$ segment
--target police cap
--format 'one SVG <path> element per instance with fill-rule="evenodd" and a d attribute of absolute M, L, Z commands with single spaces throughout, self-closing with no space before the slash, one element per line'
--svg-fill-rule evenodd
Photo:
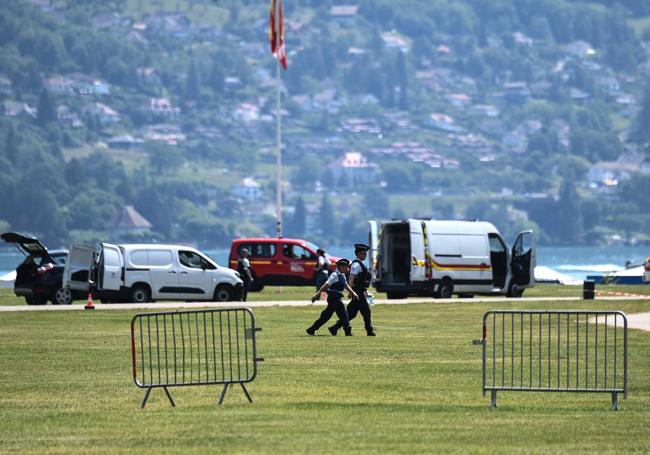
<path fill-rule="evenodd" d="M 362 251 L 363 252 L 367 252 L 370 248 L 370 247 L 366 245 L 361 243 L 358 243 L 354 245 L 355 249 L 355 253 L 358 252 Z"/>
<path fill-rule="evenodd" d="M 349 260 L 345 258 L 341 258 L 336 262 L 337 266 L 348 266 L 350 265 L 350 261 Z"/>

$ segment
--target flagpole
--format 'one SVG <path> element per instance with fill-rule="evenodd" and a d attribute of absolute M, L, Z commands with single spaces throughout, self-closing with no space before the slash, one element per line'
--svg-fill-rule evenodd
<path fill-rule="evenodd" d="M 276 62 L 276 207 L 275 211 L 276 219 L 276 237 L 282 237 L 282 199 L 281 182 L 282 177 L 281 138 L 281 76 L 280 67 L 279 48 L 278 46 Z M 274 14 L 276 18 L 276 36 L 280 38 L 280 2 L 276 2 Z"/>

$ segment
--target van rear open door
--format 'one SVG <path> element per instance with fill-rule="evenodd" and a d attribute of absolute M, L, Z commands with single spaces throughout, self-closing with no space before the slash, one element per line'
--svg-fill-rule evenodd
<path fill-rule="evenodd" d="M 377 260 L 379 235 L 378 230 L 377 221 L 369 221 L 369 231 L 368 246 L 370 247 L 368 257 L 369 264 L 369 268 L 373 282 L 377 275 Z"/>
<path fill-rule="evenodd" d="M 512 249 L 511 264 L 513 276 L 512 281 L 517 287 L 522 288 L 533 287 L 535 282 L 534 271 L 536 264 L 536 257 L 535 238 L 532 230 L 527 230 L 519 233 Z"/>
<path fill-rule="evenodd" d="M 425 281 L 426 277 L 426 262 L 422 221 L 410 219 L 409 222 L 409 233 L 411 252 L 411 258 L 410 277 L 411 283 Z"/>
<path fill-rule="evenodd" d="M 90 273 L 93 263 L 95 248 L 91 246 L 74 244 L 70 247 L 68 257 L 64 270 L 62 287 L 74 290 L 85 291 L 89 290 Z"/>
<path fill-rule="evenodd" d="M 98 289 L 105 290 L 112 290 L 117 291 L 121 288 L 123 281 L 123 270 L 124 264 L 122 252 L 118 246 L 106 243 L 102 243 L 102 250 L 99 262 L 99 278 Z"/>

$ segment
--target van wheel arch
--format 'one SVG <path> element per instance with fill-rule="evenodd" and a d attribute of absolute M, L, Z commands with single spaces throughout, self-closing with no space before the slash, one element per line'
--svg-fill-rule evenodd
<path fill-rule="evenodd" d="M 217 285 L 214 291 L 213 297 L 213 301 L 224 302 L 233 301 L 234 297 L 234 287 L 228 284 L 222 283 Z"/>
<path fill-rule="evenodd" d="M 435 298 L 451 298 L 453 291 L 453 280 L 449 277 L 443 277 L 440 281 L 438 288 L 434 295 Z"/>
<path fill-rule="evenodd" d="M 130 291 L 129 295 L 130 299 L 133 303 L 147 303 L 151 302 L 151 289 L 149 285 L 145 283 L 138 282 L 132 285 Z"/>

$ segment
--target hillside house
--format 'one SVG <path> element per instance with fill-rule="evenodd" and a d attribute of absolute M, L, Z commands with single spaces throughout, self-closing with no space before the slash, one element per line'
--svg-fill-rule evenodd
<path fill-rule="evenodd" d="M 434 113 L 430 115 L 430 124 L 434 127 L 443 131 L 450 132 L 461 132 L 463 128 L 456 124 L 454 119 L 450 116 L 446 114 L 438 113 Z"/>
<path fill-rule="evenodd" d="M 74 94 L 74 89 L 73 82 L 69 80 L 62 78 L 49 78 L 43 81 L 44 88 L 50 93 L 64 95 L 69 95 Z"/>
<path fill-rule="evenodd" d="M 260 112 L 259 107 L 254 104 L 250 103 L 242 103 L 236 107 L 233 113 L 233 117 L 235 121 L 247 123 L 258 121 L 260 116 Z"/>
<path fill-rule="evenodd" d="M 582 40 L 576 40 L 564 46 L 565 53 L 571 56 L 579 58 L 585 58 L 593 56 L 596 54 L 596 50 L 587 42 Z"/>
<path fill-rule="evenodd" d="M 79 128 L 83 127 L 83 123 L 80 119 L 77 113 L 73 111 L 67 106 L 61 105 L 56 108 L 57 116 L 58 121 L 65 126 L 73 128 Z"/>
<path fill-rule="evenodd" d="M 68 76 L 68 78 L 72 83 L 74 88 L 78 93 L 86 95 L 110 95 L 110 87 L 108 83 L 99 79 L 94 78 L 88 75 L 80 73 L 73 73 Z"/>
<path fill-rule="evenodd" d="M 390 49 L 397 49 L 404 53 L 408 53 L 410 49 L 410 42 L 405 38 L 400 35 L 400 34 L 393 30 L 393 31 L 381 33 L 382 40 L 383 40 L 386 47 Z"/>
<path fill-rule="evenodd" d="M 152 114 L 169 118 L 177 118 L 180 114 L 180 108 L 172 105 L 171 101 L 167 98 L 151 98 L 149 104 L 149 109 Z"/>
<path fill-rule="evenodd" d="M 614 162 L 599 162 L 591 167 L 588 173 L 588 177 L 589 183 L 593 186 L 617 186 L 622 181 L 628 180 L 632 174 L 639 171 L 640 167 L 641 166 L 628 163 Z"/>
<path fill-rule="evenodd" d="M 20 117 L 31 120 L 36 119 L 38 113 L 37 108 L 30 106 L 26 103 L 17 102 L 15 101 L 7 100 L 2 103 L 2 107 L 3 115 L 7 117 Z"/>
<path fill-rule="evenodd" d="M 86 105 L 82 110 L 82 114 L 86 117 L 96 118 L 102 125 L 109 125 L 119 123 L 121 120 L 120 116 L 117 112 L 107 105 L 100 102 L 95 102 Z"/>
<path fill-rule="evenodd" d="M 259 201 L 262 197 L 263 193 L 261 184 L 256 181 L 252 178 L 247 177 L 232 189 L 232 194 L 239 198 L 243 199 L 250 202 Z"/>
<path fill-rule="evenodd" d="M 467 94 L 461 93 L 452 93 L 445 96 L 446 100 L 451 104 L 456 107 L 462 108 L 468 106 L 471 102 L 471 98 Z"/>
<path fill-rule="evenodd" d="M 133 236 L 138 236 L 150 234 L 153 225 L 131 205 L 126 205 L 118 216 L 116 220 L 111 227 L 112 227 L 117 236 L 124 236 L 128 237 Z"/>
<path fill-rule="evenodd" d="M 334 185 L 342 189 L 350 189 L 355 190 L 375 186 L 379 184 L 380 176 L 380 170 L 378 165 L 370 162 L 360 152 L 347 152 L 326 167 L 331 171 Z"/>
<path fill-rule="evenodd" d="M 502 85 L 503 91 L 503 97 L 506 102 L 517 105 L 525 104 L 530 97 L 531 93 L 526 82 L 522 81 L 516 81 L 512 82 L 507 82 Z"/>
<path fill-rule="evenodd" d="M 127 134 L 111 137 L 107 142 L 108 147 L 112 149 L 117 149 L 132 150 L 136 149 L 145 142 L 141 139 L 137 139 L 132 136 Z"/>
<path fill-rule="evenodd" d="M 179 126 L 174 124 L 157 124 L 155 125 L 148 125 L 143 129 L 142 134 L 145 140 L 163 142 L 169 145 L 175 145 L 186 140 L 186 135 L 181 130 Z"/>
<path fill-rule="evenodd" d="M 519 129 L 515 129 L 503 135 L 501 141 L 503 147 L 505 148 L 506 152 L 517 153 L 524 153 L 528 146 L 528 139 L 525 133 Z"/>
<path fill-rule="evenodd" d="M 356 20 L 359 6 L 354 5 L 337 5 L 331 7 L 329 13 L 332 18 L 337 22 L 342 25 L 351 26 L 355 25 Z"/>
<path fill-rule="evenodd" d="M 9 79 L 5 77 L 0 77 L 0 94 L 9 95 L 13 92 L 13 85 L 10 79 Z"/>

